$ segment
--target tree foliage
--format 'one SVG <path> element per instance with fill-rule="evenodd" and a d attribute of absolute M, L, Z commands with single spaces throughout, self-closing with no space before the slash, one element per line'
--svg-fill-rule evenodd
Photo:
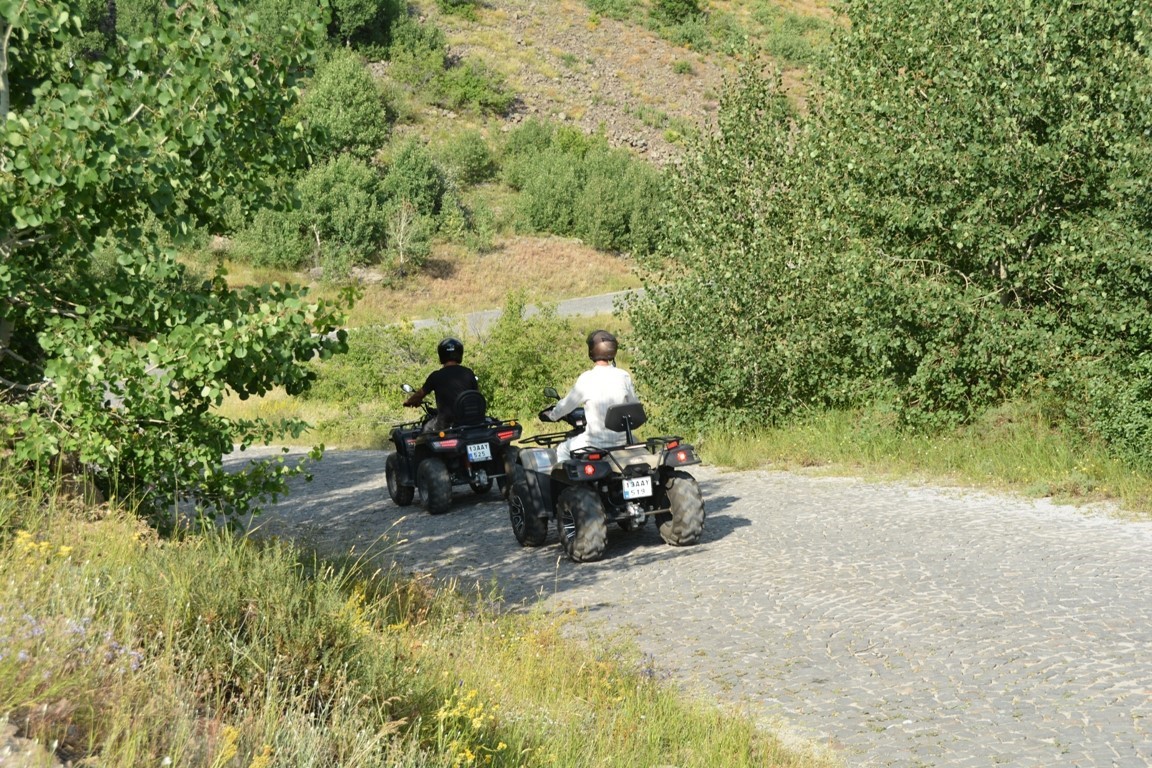
<path fill-rule="evenodd" d="M 1114 388 L 1146 387 L 1138 362 L 1152 344 L 1152 317 L 1146 301 L 1152 278 L 1152 139 L 1152 15 L 1142 2 L 1026 0 L 956 4 L 858 0 L 847 5 L 848 24 L 835 42 L 808 114 L 783 116 L 779 93 L 754 76 L 728 90 L 720 133 L 706 142 L 677 182 L 677 224 L 666 258 L 651 265 L 652 299 L 636 316 L 644 364 L 689 420 L 709 420 L 724 406 L 734 419 L 757 423 L 786 416 L 807 405 L 837 405 L 872 396 L 878 388 L 896 390 L 902 417 L 913 427 L 953 425 L 1008 397 L 1043 396 L 1083 429 L 1102 434 L 1104 404 L 1138 402 Z M 661 328 L 661 311 L 697 318 L 680 330 Z M 697 360 L 700 349 L 723 356 L 721 365 Z M 678 393 L 674 378 L 688 374 L 691 384 Z"/>
<path fill-rule="evenodd" d="M 205 507 L 244 509 L 253 495 L 280 491 L 286 469 L 262 464 L 234 476 L 221 470 L 221 457 L 234 447 L 299 433 L 304 425 L 229 421 L 212 410 L 231 392 L 243 398 L 281 387 L 294 394 L 308 388 L 312 375 L 303 363 L 344 350 L 340 305 L 310 300 L 304 290 L 287 285 L 230 290 L 221 272 L 207 279 L 196 278 L 159 244 L 161 233 L 177 237 L 196 225 L 212 226 L 222 198 L 258 203 L 273 170 L 298 161 L 297 141 L 280 123 L 297 98 L 296 80 L 306 74 L 323 30 L 322 18 L 295 18 L 291 33 L 257 57 L 248 43 L 255 32 L 242 10 L 223 3 L 160 8 L 157 24 L 148 36 L 118 36 L 97 55 L 74 56 L 75 42 L 90 32 L 76 6 L 63 0 L 0 0 L 0 378 L 0 417 L 9 459 L 29 468 L 64 459 L 85 466 L 104 489 L 157 508 L 189 496 Z M 164 228 L 143 227 L 148 218 Z"/>
<path fill-rule="evenodd" d="M 391 129 L 391 112 L 376 80 L 366 67 L 359 55 L 347 49 L 338 49 L 318 69 L 302 98 L 299 109 L 299 117 L 310 130 L 311 148 L 318 157 L 324 160 L 346 152 L 366 161 L 386 143 Z"/>

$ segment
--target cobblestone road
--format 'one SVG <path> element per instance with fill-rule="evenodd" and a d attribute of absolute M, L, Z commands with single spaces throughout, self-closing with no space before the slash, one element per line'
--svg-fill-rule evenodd
<path fill-rule="evenodd" d="M 849 766 L 1055 766 L 1139 768 L 1152 765 L 1152 524 L 1116 520 L 1050 504 L 958 491 L 761 471 L 728 473 L 698 467 L 708 518 L 702 545 L 680 549 L 665 546 L 650 525 L 638 533 L 612 532 L 603 562 L 579 565 L 560 559 L 554 530 L 542 549 L 519 549 L 497 496 L 479 501 L 466 488 L 449 514 L 432 518 L 415 506 L 400 510 L 386 498 L 381 452 L 331 452 L 316 470 L 316 480 L 270 511 L 261 521 L 265 531 L 296 536 L 331 552 L 361 551 L 384 534 L 401 540 L 388 553 L 409 570 L 457 578 L 462 586 L 499 583 L 510 604 L 538 598 L 554 609 L 577 607 L 589 626 L 629 629 L 660 670 L 684 687 L 739 706 L 833 750 Z"/>

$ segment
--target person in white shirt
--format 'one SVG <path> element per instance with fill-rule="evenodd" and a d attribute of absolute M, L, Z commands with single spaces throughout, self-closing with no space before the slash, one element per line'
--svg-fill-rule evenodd
<path fill-rule="evenodd" d="M 584 432 L 566 440 L 557 447 L 557 462 L 569 459 L 572 450 L 587 446 L 610 448 L 626 444 L 626 433 L 609 430 L 604 426 L 607 412 L 610 405 L 638 402 L 630 374 L 614 365 L 618 345 L 615 337 L 606 330 L 597 330 L 589 335 L 587 341 L 589 356 L 594 366 L 580 375 L 571 390 L 552 408 L 540 415 L 551 421 L 557 421 L 578 407 L 584 406 L 587 427 Z"/>

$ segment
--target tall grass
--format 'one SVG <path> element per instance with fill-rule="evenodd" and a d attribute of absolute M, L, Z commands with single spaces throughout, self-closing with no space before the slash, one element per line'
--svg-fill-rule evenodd
<path fill-rule="evenodd" d="M 893 479 L 928 480 L 1012 492 L 1033 497 L 1052 497 L 1057 501 L 1083 503 L 1117 501 L 1126 511 L 1144 518 L 1152 516 L 1152 478 L 1123 465 L 1102 448 L 1052 427 L 1033 403 L 1013 403 L 994 410 L 972 424 L 944 434 L 914 434 L 897 426 L 893 412 L 881 406 L 849 412 L 817 413 L 784 427 L 737 435 L 717 433 L 705 435 L 698 445 L 709 462 L 740 468 L 769 467 L 843 473 L 848 472 Z"/>
<path fill-rule="evenodd" d="M 259 542 L 218 530 L 164 540 L 124 511 L 24 498 L 6 512 L 0 534 L 0 715 L 54 752 L 54 758 L 110 766 L 164 765 L 265 768 L 269 766 L 625 766 L 642 765 L 731 766 L 820 766 L 819 761 L 789 751 L 748 721 L 707 704 L 686 701 L 641 665 L 625 640 L 594 647 L 566 636 L 567 616 L 502 613 L 491 595 L 466 596 L 450 586 L 404 577 L 389 568 L 388 544 L 335 561 L 323 561 L 285 541 Z"/>

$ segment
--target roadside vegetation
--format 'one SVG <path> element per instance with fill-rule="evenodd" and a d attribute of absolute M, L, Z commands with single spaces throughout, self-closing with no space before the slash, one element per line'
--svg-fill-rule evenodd
<path fill-rule="evenodd" d="M 684 697 L 659 672 L 659 659 L 639 658 L 622 639 L 600 643 L 578 640 L 564 629 L 572 616 L 506 612 L 497 595 L 384 570 L 388 543 L 337 561 L 320 561 L 288 542 L 248 540 L 217 529 L 162 538 L 130 511 L 76 504 L 64 499 L 30 498 L 10 488 L 0 501 L 0 556 L 6 575 L 0 586 L 0 713 L 41 748 L 23 753 L 33 760 L 127 768 L 149 765 L 268 767 L 380 765 L 414 768 L 461 766 L 714 766 L 720 754 L 728 766 L 814 768 L 832 763 L 787 747 L 742 715 Z"/>

